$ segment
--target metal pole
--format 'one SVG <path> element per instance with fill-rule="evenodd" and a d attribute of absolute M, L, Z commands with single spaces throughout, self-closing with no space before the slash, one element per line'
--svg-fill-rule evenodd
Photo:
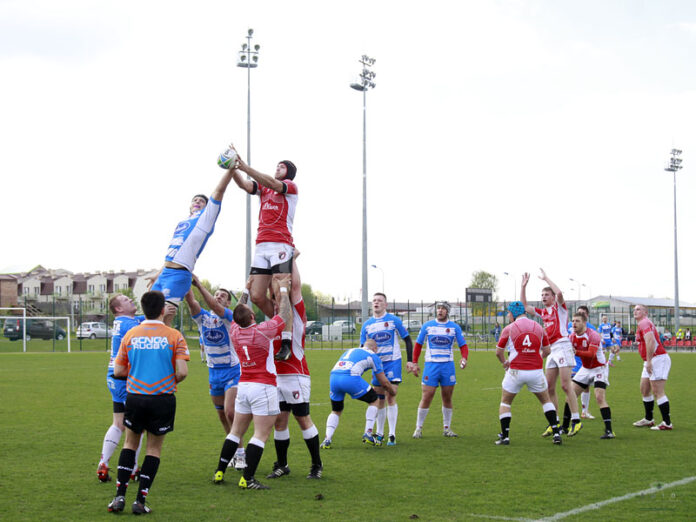
<path fill-rule="evenodd" d="M 246 195 L 246 241 L 245 264 L 245 270 L 244 281 L 249 276 L 251 264 L 251 196 L 248 192 Z M 251 68 L 249 65 L 247 68 L 247 151 L 247 161 L 250 166 L 251 164 L 251 87 L 250 83 L 251 73 Z M 251 33 L 247 35 L 248 44 L 247 50 L 251 51 Z M 250 65 L 250 60 L 247 64 Z"/>
<path fill-rule="evenodd" d="M 366 184 L 366 96 L 367 88 L 363 92 L 363 186 L 362 239 L 362 291 L 361 314 L 363 325 L 368 317 L 368 299 L 367 301 L 368 285 L 367 258 L 367 207 Z"/>
<path fill-rule="evenodd" d="M 677 197 L 676 184 L 676 169 L 673 173 L 674 210 L 674 270 L 675 292 L 675 302 L 674 306 L 675 312 L 675 335 L 680 330 L 679 313 L 679 295 L 678 272 L 677 238 L 677 202 L 676 195 Z"/>

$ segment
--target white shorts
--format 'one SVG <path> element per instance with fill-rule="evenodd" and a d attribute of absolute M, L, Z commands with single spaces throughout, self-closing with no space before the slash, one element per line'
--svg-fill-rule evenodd
<path fill-rule="evenodd" d="M 609 369 L 606 365 L 590 369 L 583 366 L 580 369 L 573 378 L 573 380 L 586 386 L 593 385 L 597 382 L 602 382 L 609 386 L 609 382 L 608 377 Z"/>
<path fill-rule="evenodd" d="M 663 355 L 653 356 L 652 363 L 653 370 L 652 374 L 648 374 L 645 368 L 646 363 L 644 361 L 644 366 L 642 371 L 641 378 L 648 378 L 652 381 L 657 380 L 667 380 L 671 367 L 671 359 L 668 354 L 661 354 Z"/>
<path fill-rule="evenodd" d="M 292 246 L 284 243 L 272 242 L 265 242 L 256 244 L 254 256 L 251 267 L 269 271 L 274 267 L 292 260 L 294 251 Z"/>
<path fill-rule="evenodd" d="M 235 403 L 235 412 L 242 414 L 249 414 L 269 416 L 279 414 L 280 412 L 276 387 L 272 385 L 248 382 L 240 382 L 238 386 L 238 391 Z"/>
<path fill-rule="evenodd" d="M 571 343 L 566 337 L 558 340 L 551 345 L 551 351 L 546 362 L 546 369 L 552 368 L 569 367 L 575 367 L 575 359 L 574 350 Z"/>
<path fill-rule="evenodd" d="M 290 404 L 310 403 L 311 381 L 310 376 L 304 375 L 277 375 L 277 390 L 279 402 L 284 402 Z"/>
<path fill-rule="evenodd" d="M 505 374 L 502 384 L 502 388 L 507 392 L 516 394 L 519 393 L 524 385 L 527 385 L 528 390 L 533 393 L 537 393 L 542 392 L 548 388 L 546 377 L 541 369 L 533 370 L 528 370 L 508 369 Z"/>

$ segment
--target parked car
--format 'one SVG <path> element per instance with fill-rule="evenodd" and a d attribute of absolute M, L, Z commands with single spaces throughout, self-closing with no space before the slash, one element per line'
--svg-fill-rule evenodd
<path fill-rule="evenodd" d="M 413 319 L 409 320 L 405 319 L 402 321 L 405 328 L 410 332 L 419 332 L 422 326 L 422 321 Z"/>
<path fill-rule="evenodd" d="M 333 326 L 342 326 L 342 334 L 355 334 L 356 330 L 355 324 L 348 320 L 337 320 L 333 322 Z"/>
<path fill-rule="evenodd" d="M 60 340 L 64 339 L 68 333 L 64 329 L 54 324 L 52 320 L 34 318 L 34 319 L 26 319 L 27 327 L 26 341 L 31 340 L 31 338 L 38 338 L 46 340 L 53 339 L 55 333 L 55 339 Z M 23 320 L 18 318 L 16 319 L 7 319 L 4 324 L 3 335 L 13 341 L 23 338 L 22 324 Z"/>
<path fill-rule="evenodd" d="M 306 326 L 305 333 L 309 335 L 310 334 L 321 334 L 324 323 L 320 321 L 308 321 Z"/>
<path fill-rule="evenodd" d="M 109 334 L 106 323 L 100 322 L 84 322 L 77 328 L 76 333 L 76 337 L 79 339 L 88 338 L 92 339 L 101 338 L 105 338 Z"/>

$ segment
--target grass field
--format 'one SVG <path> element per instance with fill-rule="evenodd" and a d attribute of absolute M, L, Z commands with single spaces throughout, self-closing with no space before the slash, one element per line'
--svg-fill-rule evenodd
<path fill-rule="evenodd" d="M 695 424 L 690 398 L 696 367 L 696 355 L 675 353 L 668 388 L 675 430 L 670 433 L 633 428 L 631 423 L 644 415 L 638 387 L 641 362 L 635 353 L 627 354 L 612 372 L 608 399 L 613 411 L 615 440 L 600 440 L 602 420 L 586 421 L 582 432 L 559 447 L 540 437 L 545 421 L 536 398 L 524 390 L 514 403 L 510 447 L 493 445 L 499 427 L 497 414 L 502 373 L 493 352 L 471 352 L 469 369 L 458 373 L 453 428 L 461 436 L 448 440 L 441 436 L 440 401 L 435 399 L 421 440 L 411 439 L 420 392 L 419 381 L 409 374 L 399 390 L 400 413 L 396 447 L 367 448 L 359 441 L 364 427 L 364 403 L 348 400 L 331 450 L 324 450 L 324 479 L 308 481 L 309 457 L 296 424 L 291 425 L 290 477 L 263 481 L 273 488 L 269 491 L 241 491 L 236 486 L 238 472 L 228 471 L 226 484 L 214 487 L 211 482 L 224 435 L 207 393 L 207 369 L 193 353 L 189 377 L 179 386 L 176 430 L 165 439 L 162 462 L 148 501 L 154 511 L 150 518 L 162 520 L 329 520 L 409 520 L 544 519 L 584 520 L 588 516 L 606 520 L 660 519 L 687 520 L 696 512 L 696 481 L 669 488 L 670 483 L 696 476 L 692 447 Z M 105 386 L 106 354 L 99 339 L 94 352 L 58 353 L 6 353 L 17 349 L 0 342 L 0 388 L 0 520 L 90 520 L 111 518 L 105 507 L 114 495 L 115 485 L 98 483 L 95 473 L 104 434 L 111 421 L 111 400 Z M 322 438 L 329 409 L 328 375 L 341 350 L 308 350 L 308 358 L 313 377 L 312 415 Z M 561 515 L 575 509 L 654 487 L 652 491 L 573 515 Z M 270 472 L 275 455 L 271 439 L 259 468 L 258 477 Z M 126 500 L 131 503 L 135 494 L 132 487 Z M 599 417 L 593 398 L 590 409 Z M 110 464 L 117 464 L 118 451 Z"/>

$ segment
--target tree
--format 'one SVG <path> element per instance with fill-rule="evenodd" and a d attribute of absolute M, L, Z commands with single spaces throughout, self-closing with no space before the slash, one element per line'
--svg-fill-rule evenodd
<path fill-rule="evenodd" d="M 479 270 L 481 271 L 475 271 L 472 275 L 472 279 L 468 287 L 474 288 L 491 289 L 495 295 L 497 291 L 498 281 L 496 276 L 487 272 Z"/>

